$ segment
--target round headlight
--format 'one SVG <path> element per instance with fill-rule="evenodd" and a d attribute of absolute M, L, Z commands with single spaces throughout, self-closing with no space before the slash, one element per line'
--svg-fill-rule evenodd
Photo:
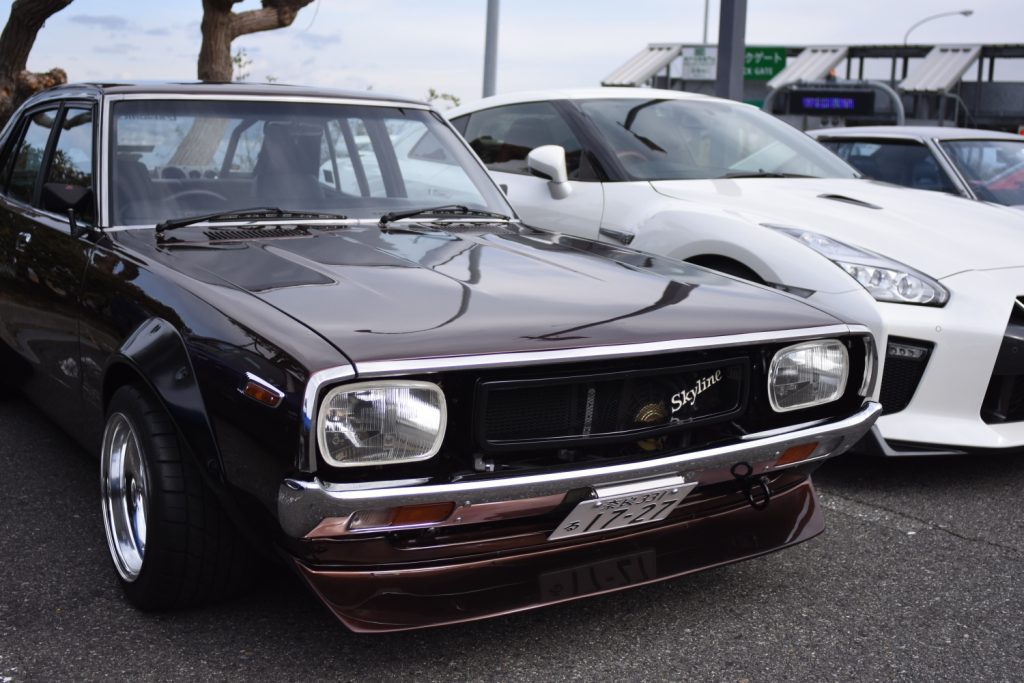
<path fill-rule="evenodd" d="M 799 343 L 779 350 L 770 364 L 768 384 L 770 405 L 778 413 L 820 405 L 839 399 L 844 393 L 849 371 L 849 355 L 845 346 L 837 340 L 822 340 Z"/>
<path fill-rule="evenodd" d="M 446 404 L 442 390 L 436 384 L 420 381 L 378 381 L 340 386 L 327 393 L 321 406 L 318 419 L 318 439 L 321 455 L 328 464 L 339 467 L 392 464 L 420 461 L 433 457 L 439 450 L 443 439 L 447 418 Z"/>

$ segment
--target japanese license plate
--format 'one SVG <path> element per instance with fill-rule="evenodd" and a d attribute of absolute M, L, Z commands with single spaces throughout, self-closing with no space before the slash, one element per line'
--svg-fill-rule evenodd
<path fill-rule="evenodd" d="M 638 526 L 663 520 L 677 507 L 691 490 L 697 486 L 696 482 L 687 483 L 680 475 L 665 478 L 597 488 L 595 498 L 580 502 L 549 536 L 550 540 L 614 530 L 631 526 Z"/>

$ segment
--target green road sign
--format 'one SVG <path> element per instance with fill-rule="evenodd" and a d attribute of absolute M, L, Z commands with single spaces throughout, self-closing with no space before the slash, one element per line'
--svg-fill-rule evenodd
<path fill-rule="evenodd" d="M 765 81 L 769 80 L 782 71 L 786 64 L 786 49 L 781 47 L 746 47 L 744 62 L 744 80 Z"/>

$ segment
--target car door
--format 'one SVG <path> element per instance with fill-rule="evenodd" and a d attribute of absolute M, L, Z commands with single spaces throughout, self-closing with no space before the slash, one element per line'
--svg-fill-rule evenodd
<path fill-rule="evenodd" d="M 453 124 L 459 129 L 487 167 L 497 183 L 503 186 L 512 205 L 527 224 L 597 240 L 603 212 L 604 196 L 598 163 L 590 152 L 586 151 L 567 120 L 552 102 L 531 102 L 495 107 L 453 119 Z M 553 195 L 548 180 L 532 175 L 527 166 L 527 156 L 531 150 L 543 145 L 559 145 L 565 149 L 570 191 L 568 196 L 557 198 Z"/>
<path fill-rule="evenodd" d="M 93 197 L 95 131 L 93 106 L 89 103 L 64 103 L 57 106 L 45 105 L 25 113 L 8 151 L 12 155 L 0 165 L 5 171 L 0 199 L 0 237 L 3 241 L 0 308 L 0 338 L 9 351 L 23 376 L 22 389 L 71 430 L 80 391 L 79 312 L 81 282 L 92 245 L 86 237 L 72 236 L 70 218 L 55 207 L 46 190 L 49 183 L 86 188 Z M 75 223 L 88 225 L 94 221 L 93 208 L 80 210 Z"/>

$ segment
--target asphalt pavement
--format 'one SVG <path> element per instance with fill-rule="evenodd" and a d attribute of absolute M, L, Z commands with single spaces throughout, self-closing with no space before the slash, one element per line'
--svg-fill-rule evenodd
<path fill-rule="evenodd" d="M 475 624 L 383 636 L 360 636 L 345 631 L 292 576 L 281 573 L 248 597 L 214 607 L 162 615 L 141 614 L 123 600 L 107 555 L 99 512 L 98 465 L 35 409 L 19 399 L 0 403 L 0 683 L 36 680 L 156 679 L 221 680 L 480 680 L 903 681 L 1020 681 L 1024 673 L 1024 456 L 890 461 L 845 456 L 825 465 L 815 477 L 827 514 L 827 532 L 796 548 L 698 575 Z"/>

